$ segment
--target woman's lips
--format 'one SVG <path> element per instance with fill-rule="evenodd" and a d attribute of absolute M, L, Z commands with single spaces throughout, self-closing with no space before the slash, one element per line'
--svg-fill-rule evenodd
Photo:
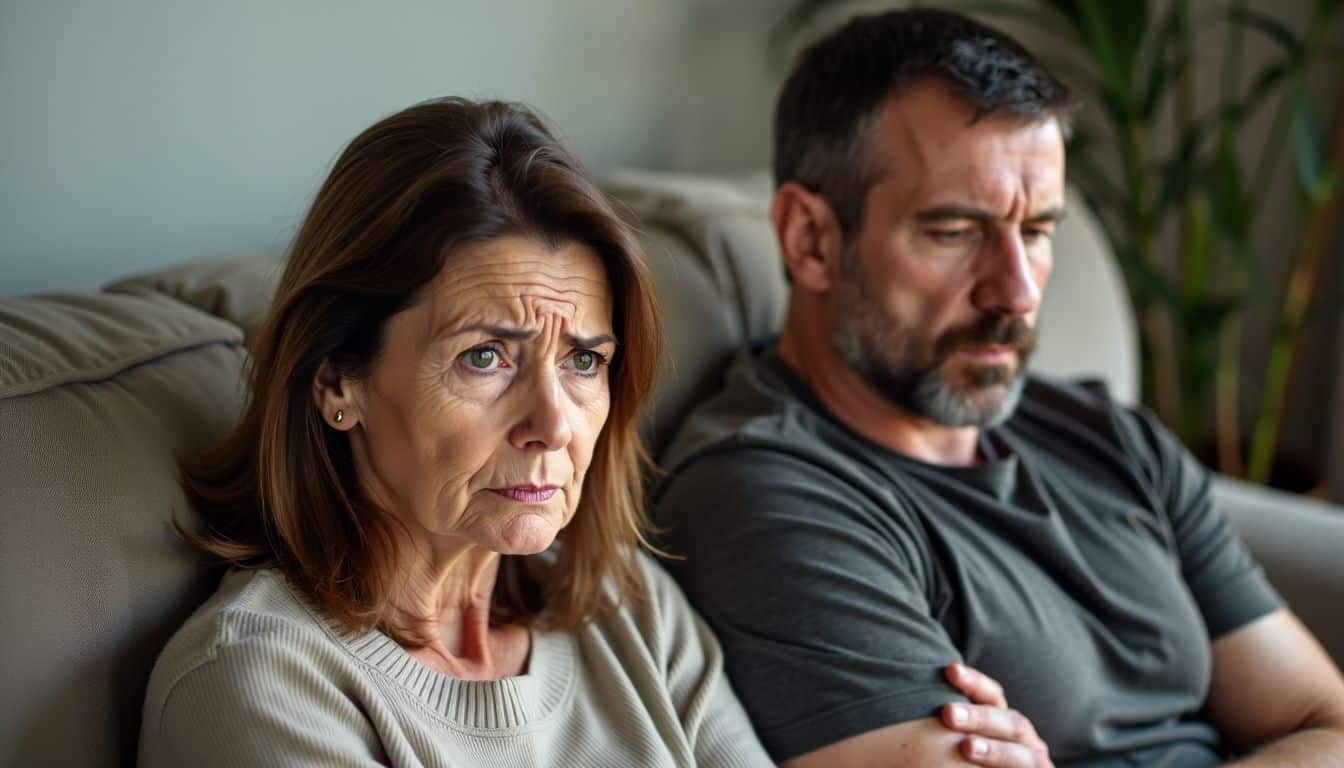
<path fill-rule="evenodd" d="M 492 492 L 516 502 L 527 504 L 538 504 L 546 501 L 553 497 L 558 489 L 558 486 L 532 486 L 516 486 L 505 488 L 490 488 Z"/>

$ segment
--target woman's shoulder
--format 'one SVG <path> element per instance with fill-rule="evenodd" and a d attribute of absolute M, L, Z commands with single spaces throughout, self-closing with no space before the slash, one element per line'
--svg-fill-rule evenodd
<path fill-rule="evenodd" d="M 623 596 L 619 595 L 614 586 L 609 584 L 609 595 L 616 602 L 611 608 L 598 616 L 589 626 L 587 632 L 603 638 L 602 642 L 639 646 L 641 652 L 659 656 L 667 652 L 677 639 L 694 633 L 699 619 L 678 585 L 672 577 L 654 557 L 641 549 L 634 555 L 636 572 L 639 578 L 637 588 Z"/>
<path fill-rule="evenodd" d="M 188 676 L 215 668 L 231 666 L 243 656 L 259 666 L 278 657 L 311 657 L 335 648 L 336 644 L 319 620 L 293 591 L 279 571 L 272 569 L 231 570 L 225 574 L 214 594 L 194 612 L 172 637 L 160 653 L 150 677 L 146 700 L 147 717 L 156 706 L 161 708 L 175 687 Z"/>
<path fill-rule="evenodd" d="M 346 651 L 338 635 L 289 585 L 277 570 L 229 571 L 213 596 L 196 611 L 165 646 L 149 679 L 140 738 L 140 764 L 145 765 L 325 764 L 336 755 L 376 755 L 380 749 L 374 730 L 351 697 L 367 694 L 364 668 Z"/>
<path fill-rule="evenodd" d="M 170 655 L 212 655 L 222 646 L 242 642 L 283 629 L 321 631 L 321 624 L 290 587 L 284 577 L 278 570 L 267 568 L 245 570 L 233 569 L 225 573 L 213 595 L 192 614 L 165 647 L 161 658 Z"/>

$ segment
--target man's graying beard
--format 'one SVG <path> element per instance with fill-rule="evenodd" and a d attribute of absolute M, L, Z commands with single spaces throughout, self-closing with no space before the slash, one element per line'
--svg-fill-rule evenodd
<path fill-rule="evenodd" d="M 949 427 L 975 426 L 985 428 L 996 426 L 1010 417 L 1021 397 L 1027 361 L 1036 346 L 1036 333 L 1021 317 L 989 313 L 973 326 L 945 332 L 930 348 L 915 336 L 915 330 L 887 311 L 879 298 L 866 289 L 869 284 L 853 255 L 847 253 L 830 341 L 841 357 L 858 371 L 888 401 L 907 412 Z M 1017 365 L 962 366 L 954 382 L 941 367 L 957 349 L 1005 344 L 1018 348 Z"/>

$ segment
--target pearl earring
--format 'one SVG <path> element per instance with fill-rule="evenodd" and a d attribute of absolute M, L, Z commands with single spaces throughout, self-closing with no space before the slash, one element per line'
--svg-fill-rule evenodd
<path fill-rule="evenodd" d="M 334 416 L 334 422 L 338 424 L 343 421 L 343 410 L 338 410 Z"/>

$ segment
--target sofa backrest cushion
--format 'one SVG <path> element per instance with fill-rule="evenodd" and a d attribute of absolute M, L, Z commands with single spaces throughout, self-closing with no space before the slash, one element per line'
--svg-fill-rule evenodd
<path fill-rule="evenodd" d="M 155 292 L 170 296 L 210 314 L 228 321 L 243 330 L 245 339 L 249 340 L 264 319 L 276 291 L 283 264 L 276 256 L 242 256 L 193 261 L 146 273 L 125 277 L 104 287 L 105 292 L 127 293 Z"/>
<path fill-rule="evenodd" d="M 218 574 L 176 536 L 167 523 L 175 512 L 186 525 L 193 525 L 176 474 L 176 458 L 218 440 L 240 415 L 244 356 L 239 328 L 160 294 L 32 297 L 0 301 L 0 585 L 0 626 L 6 627 L 6 650 L 0 657 L 0 754 L 16 765 L 133 765 L 145 684 L 155 657 L 172 632 L 212 590 Z"/>

